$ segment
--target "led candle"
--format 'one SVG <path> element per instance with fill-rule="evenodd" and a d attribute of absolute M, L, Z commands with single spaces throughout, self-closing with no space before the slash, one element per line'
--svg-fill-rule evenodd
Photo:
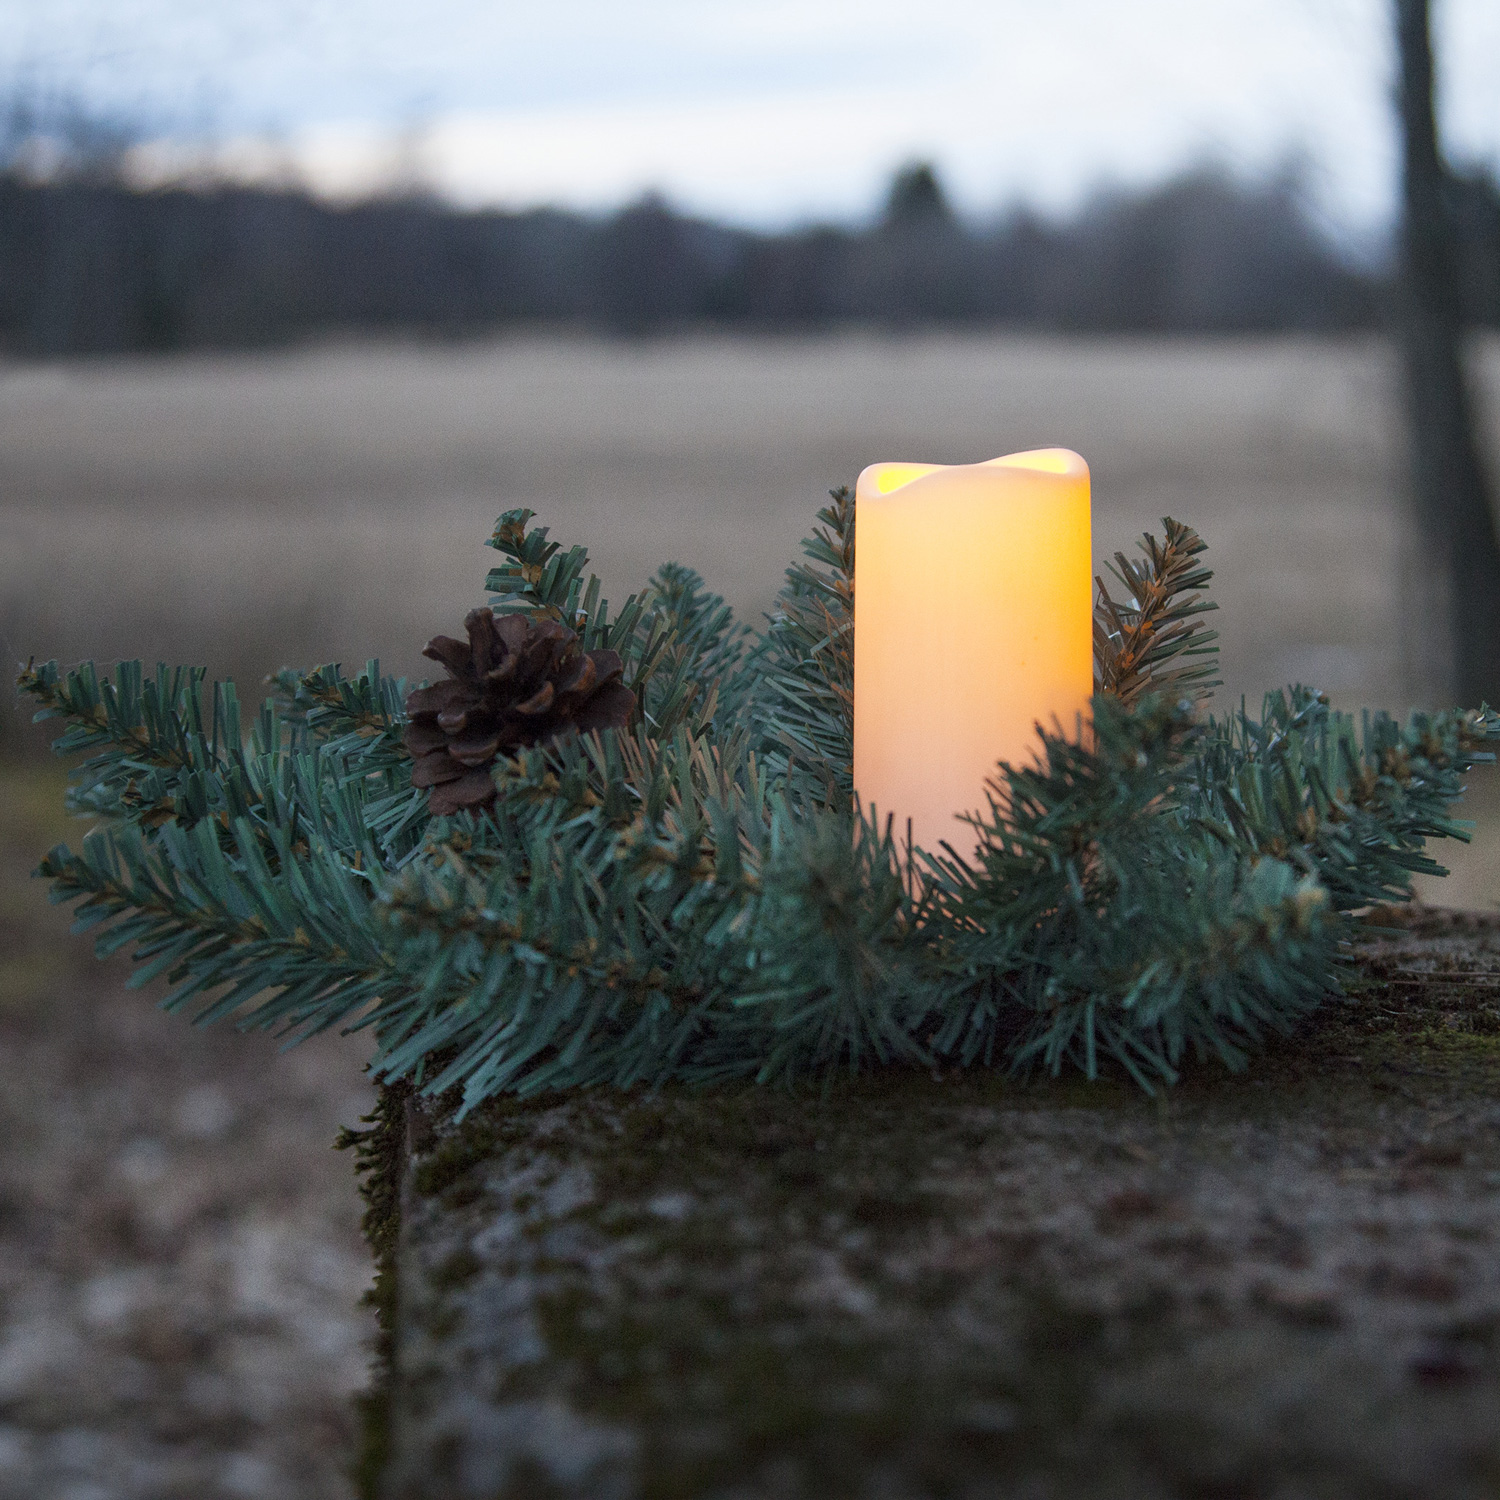
<path fill-rule="evenodd" d="M 878 463 L 862 471 L 856 489 L 854 784 L 865 812 L 893 818 L 903 841 L 908 818 L 915 845 L 936 853 L 945 840 L 966 857 L 976 848 L 973 831 L 958 816 L 987 806 L 984 787 L 1001 759 L 1019 764 L 1035 759 L 1037 723 L 1074 733 L 1093 693 L 1090 483 L 1087 464 L 1072 451 L 1043 448 L 966 466 Z"/>

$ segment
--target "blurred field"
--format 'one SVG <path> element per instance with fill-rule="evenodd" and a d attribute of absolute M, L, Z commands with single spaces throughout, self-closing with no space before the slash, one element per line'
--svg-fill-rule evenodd
<path fill-rule="evenodd" d="M 42 848 L 77 831 L 61 811 L 63 776 L 56 767 L 12 768 L 0 775 L 0 1053 L 5 1069 L 0 1121 L 0 1500 L 346 1500 L 355 1421 L 351 1396 L 365 1385 L 372 1317 L 358 1300 L 371 1275 L 349 1158 L 329 1150 L 336 1131 L 370 1109 L 362 1039 L 327 1038 L 282 1055 L 270 1038 L 194 1029 L 153 1009 L 154 992 L 127 991 L 128 962 L 95 963 L 87 940 L 67 938 L 68 918 L 27 875 Z"/>
<path fill-rule="evenodd" d="M 668 556 L 692 564 L 744 611 L 763 609 L 823 492 L 880 457 L 966 461 L 1051 442 L 1078 448 L 1094 468 L 1097 550 L 1102 558 L 1171 511 L 1203 530 L 1217 559 L 1229 691 L 1252 693 L 1291 677 L 1312 678 L 1341 698 L 1400 702 L 1423 688 L 1403 650 L 1400 529 L 1401 437 L 1389 352 L 1379 342 L 1059 340 L 847 337 L 829 341 L 507 342 L 465 347 L 346 347 L 273 355 L 0 367 L 0 628 L 11 654 L 162 654 L 256 675 L 273 665 L 379 653 L 402 668 L 417 665 L 417 646 L 479 596 L 489 554 L 481 546 L 499 509 L 527 504 L 563 538 L 586 540 L 614 592 L 624 594 Z M 1483 357 L 1491 428 L 1500 428 L 1500 341 L 1491 341 Z"/>

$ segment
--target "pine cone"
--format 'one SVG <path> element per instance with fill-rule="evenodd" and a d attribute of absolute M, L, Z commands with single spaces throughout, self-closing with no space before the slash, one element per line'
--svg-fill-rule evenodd
<path fill-rule="evenodd" d="M 500 754 L 554 739 L 567 732 L 625 727 L 635 707 L 636 695 L 621 682 L 623 667 L 619 654 L 607 649 L 582 650 L 577 634 L 560 623 L 512 613 L 496 618 L 489 608 L 478 608 L 465 617 L 466 642 L 439 635 L 430 641 L 422 654 L 444 665 L 451 679 L 412 691 L 407 698 L 406 746 L 414 761 L 413 786 L 433 788 L 429 806 L 436 816 L 487 806 L 497 793 L 489 768 Z"/>

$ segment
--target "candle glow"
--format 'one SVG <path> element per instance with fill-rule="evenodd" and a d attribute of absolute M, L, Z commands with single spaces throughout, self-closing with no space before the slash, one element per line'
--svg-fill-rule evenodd
<path fill-rule="evenodd" d="M 936 853 L 945 840 L 967 857 L 976 838 L 958 816 L 985 807 L 984 785 L 1001 759 L 1020 764 L 1035 758 L 1037 723 L 1072 733 L 1087 713 L 1093 687 L 1090 481 L 1087 465 L 1077 453 L 1045 448 L 965 466 L 881 462 L 863 470 L 856 487 L 854 781 L 864 812 L 893 817 L 903 839 L 908 818 L 915 845 Z"/>

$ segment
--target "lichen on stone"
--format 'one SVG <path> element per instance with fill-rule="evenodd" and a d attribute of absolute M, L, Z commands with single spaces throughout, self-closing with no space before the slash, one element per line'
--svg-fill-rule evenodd
<path fill-rule="evenodd" d="M 1267 1493 L 1294 1479 L 1316 1494 L 1477 1495 L 1500 1468 L 1500 1067 L 1490 966 L 1500 971 L 1500 927 L 1460 933 L 1408 930 L 1371 939 L 1365 989 L 1274 1051 L 1248 1079 L 1205 1069 L 1160 1101 L 1118 1084 L 1013 1083 L 998 1075 L 934 1076 L 900 1069 L 805 1095 L 761 1089 L 586 1094 L 493 1103 L 454 1127 L 438 1112 L 407 1176 L 392 1454 L 382 1493 L 403 1500 L 569 1496 L 651 1500 L 745 1496 L 1066 1494 L 1087 1497 Z"/>

